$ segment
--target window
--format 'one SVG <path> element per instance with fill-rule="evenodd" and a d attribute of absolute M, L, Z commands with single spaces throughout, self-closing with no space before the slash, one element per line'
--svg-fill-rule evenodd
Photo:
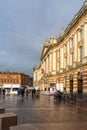
<path fill-rule="evenodd" d="M 82 62 L 83 56 L 83 46 L 81 46 L 79 47 L 80 57 L 80 62 Z"/>
<path fill-rule="evenodd" d="M 71 64 L 73 67 L 74 63 L 74 53 L 72 51 L 71 56 Z"/>
<path fill-rule="evenodd" d="M 58 68 L 60 72 L 60 60 L 59 62 L 59 68 Z"/>
<path fill-rule="evenodd" d="M 80 32 L 80 40 L 81 40 L 83 35 L 82 30 L 81 28 L 79 34 Z"/>
<path fill-rule="evenodd" d="M 68 45 L 64 44 L 64 53 L 68 52 L 67 51 L 67 46 Z"/>
<path fill-rule="evenodd" d="M 67 65 L 67 58 L 68 57 L 64 58 L 65 66 L 66 69 Z"/>
<path fill-rule="evenodd" d="M 74 37 L 72 37 L 71 40 L 71 45 L 69 46 L 73 47 L 74 45 Z"/>
<path fill-rule="evenodd" d="M 82 40 L 83 36 L 83 30 L 81 29 L 80 28 L 78 37 L 79 39 L 78 38 L 79 41 Z"/>

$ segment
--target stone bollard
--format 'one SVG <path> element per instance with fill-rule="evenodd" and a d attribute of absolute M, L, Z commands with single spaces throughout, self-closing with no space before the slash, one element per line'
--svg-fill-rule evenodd
<path fill-rule="evenodd" d="M 0 114 L 5 113 L 5 108 L 1 107 L 0 108 Z"/>
<path fill-rule="evenodd" d="M 12 126 L 17 125 L 17 115 L 13 113 L 3 113 L 5 114 L 0 114 L 0 130 L 9 130 L 9 127 Z"/>

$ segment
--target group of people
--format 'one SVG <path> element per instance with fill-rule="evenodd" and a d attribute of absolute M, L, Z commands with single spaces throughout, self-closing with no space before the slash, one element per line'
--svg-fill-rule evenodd
<path fill-rule="evenodd" d="M 55 100 L 59 102 L 60 101 L 61 101 L 62 94 L 61 91 L 57 90 L 54 95 L 54 102 Z"/>
<path fill-rule="evenodd" d="M 61 102 L 62 97 L 64 99 L 65 99 L 66 91 L 65 89 L 62 93 L 60 90 L 57 90 L 54 95 L 54 101 Z"/>
<path fill-rule="evenodd" d="M 30 92 L 32 96 L 32 98 L 35 97 L 40 97 L 40 90 L 39 89 L 37 90 L 35 89 L 29 90 L 26 88 L 27 89 L 23 88 L 22 88 L 20 89 L 19 87 L 18 91 L 18 95 L 21 95 L 22 99 L 23 99 L 25 95 L 27 99 Z"/>
<path fill-rule="evenodd" d="M 18 92 L 18 97 L 20 94 L 23 100 L 25 94 L 26 94 L 26 98 L 28 98 L 28 92 L 29 94 L 28 89 L 21 88 L 21 90 L 19 87 Z"/>
<path fill-rule="evenodd" d="M 67 92 L 65 87 L 64 86 L 63 91 L 57 90 L 56 91 L 54 97 L 54 101 L 61 102 L 61 100 L 65 102 L 67 96 Z"/>
<path fill-rule="evenodd" d="M 33 89 L 32 92 L 32 99 L 34 97 L 38 97 L 39 99 L 40 95 L 40 90 L 38 89 L 39 90 Z"/>

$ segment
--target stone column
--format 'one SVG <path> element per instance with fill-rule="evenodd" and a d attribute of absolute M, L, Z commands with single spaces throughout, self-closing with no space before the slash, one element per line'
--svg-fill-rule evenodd
<path fill-rule="evenodd" d="M 58 49 L 56 52 L 56 71 L 58 71 Z"/>
<path fill-rule="evenodd" d="M 70 92 L 70 79 L 69 75 L 70 74 L 66 75 L 66 91 L 69 92 Z"/>
<path fill-rule="evenodd" d="M 77 92 L 78 88 L 78 73 L 76 71 L 73 76 L 73 92 Z"/>
<path fill-rule="evenodd" d="M 48 65 L 49 63 L 49 72 L 51 72 L 51 54 L 49 54 Z"/>
<path fill-rule="evenodd" d="M 44 68 L 44 72 L 46 72 L 45 67 L 46 69 L 46 63 L 45 59 L 43 64 Z"/>
<path fill-rule="evenodd" d="M 77 60 L 78 55 L 77 44 L 77 31 L 75 34 L 75 42 L 74 47 L 75 45 L 74 56 L 74 61 L 77 62 L 78 58 Z"/>
<path fill-rule="evenodd" d="M 50 72 L 52 72 L 52 70 L 53 64 L 52 66 L 53 62 L 52 53 L 50 53 Z"/>
<path fill-rule="evenodd" d="M 50 71 L 50 55 L 48 55 L 48 74 Z"/>
<path fill-rule="evenodd" d="M 84 56 L 87 57 L 87 20 L 84 27 Z"/>
<path fill-rule="evenodd" d="M 46 57 L 46 74 L 48 74 L 48 57 Z"/>
<path fill-rule="evenodd" d="M 87 64 L 87 19 L 84 26 L 84 62 L 86 62 Z"/>
<path fill-rule="evenodd" d="M 54 51 L 53 54 L 53 71 L 56 71 L 56 51 Z"/>
<path fill-rule="evenodd" d="M 85 71 L 84 69 L 83 76 L 83 93 L 87 93 L 87 68 Z"/>
<path fill-rule="evenodd" d="M 69 63 L 70 61 L 70 49 L 69 40 L 67 43 L 67 65 L 71 64 Z"/>
<path fill-rule="evenodd" d="M 61 57 L 60 58 L 61 64 L 61 68 L 63 68 L 63 59 L 64 61 L 63 54 L 63 47 L 61 47 L 60 51 L 61 55 L 60 53 Z"/>

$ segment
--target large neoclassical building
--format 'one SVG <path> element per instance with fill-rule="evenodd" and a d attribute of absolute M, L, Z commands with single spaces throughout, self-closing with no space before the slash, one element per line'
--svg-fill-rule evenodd
<path fill-rule="evenodd" d="M 41 89 L 45 90 L 49 88 L 55 88 L 57 87 L 61 89 L 61 87 L 63 87 L 65 88 L 67 92 L 82 92 L 86 93 L 87 91 L 87 1 L 85 1 L 82 7 L 65 29 L 62 29 L 62 31 L 59 37 L 52 36 L 50 39 L 45 41 L 42 51 L 40 59 L 41 61 L 41 63 L 33 68 L 34 76 L 34 81 L 33 81 L 35 86 L 39 86 Z"/>

